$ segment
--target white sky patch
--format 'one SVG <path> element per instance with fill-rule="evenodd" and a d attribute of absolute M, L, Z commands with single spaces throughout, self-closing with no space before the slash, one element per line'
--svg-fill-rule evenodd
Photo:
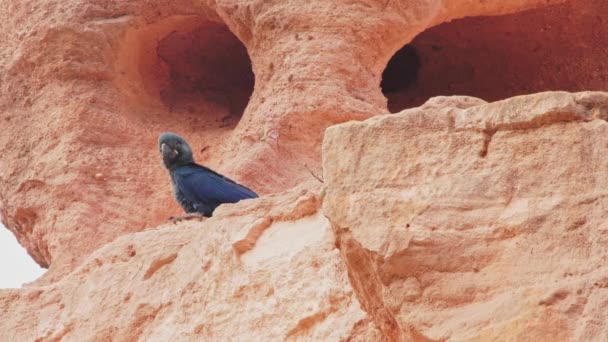
<path fill-rule="evenodd" d="M 47 270 L 42 268 L 28 255 L 26 251 L 17 241 L 13 234 L 7 228 L 0 224 L 0 288 L 20 288 L 25 283 L 33 281 L 42 275 Z"/>

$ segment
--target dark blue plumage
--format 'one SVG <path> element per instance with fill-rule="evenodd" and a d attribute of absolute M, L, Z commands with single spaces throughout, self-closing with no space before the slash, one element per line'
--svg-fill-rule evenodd
<path fill-rule="evenodd" d="M 210 217 L 215 209 L 222 203 L 235 203 L 243 199 L 254 198 L 259 197 L 253 191 L 209 169 L 193 163 L 179 166 L 170 171 L 174 187 L 176 198 L 186 212 L 200 212 L 205 216 Z"/>
<path fill-rule="evenodd" d="M 211 217 L 215 209 L 223 203 L 235 203 L 243 199 L 257 198 L 257 194 L 248 188 L 233 181 L 208 168 L 194 163 L 191 149 L 184 139 L 173 133 L 163 133 L 159 138 L 159 146 L 163 157 L 163 161 L 171 176 L 175 196 L 177 201 L 187 213 L 199 213 L 207 217 Z"/>

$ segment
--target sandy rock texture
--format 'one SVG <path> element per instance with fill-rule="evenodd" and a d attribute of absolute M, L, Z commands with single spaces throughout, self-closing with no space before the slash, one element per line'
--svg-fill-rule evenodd
<path fill-rule="evenodd" d="M 320 174 L 320 150 L 325 127 L 350 120 L 359 120 L 388 112 L 387 101 L 379 88 L 382 72 L 393 53 L 419 33 L 439 23 L 466 16 L 500 15 L 563 2 L 558 0 L 494 1 L 323 1 L 313 4 L 285 1 L 181 1 L 161 2 L 137 1 L 44 0 L 32 2 L 4 1 L 0 16 L 1 48 L 0 55 L 0 118 L 4 133 L 0 138 L 3 154 L 0 166 L 0 196 L 2 220 L 40 265 L 51 268 L 44 279 L 53 282 L 74 268 L 92 251 L 121 235 L 164 223 L 167 217 L 181 210 L 172 202 L 167 177 L 159 162 L 155 140 L 160 132 L 173 131 L 184 135 L 195 148 L 197 160 L 248 185 L 262 194 L 283 191 L 312 178 L 304 165 Z"/>
<path fill-rule="evenodd" d="M 400 328 L 413 326 L 430 339 L 456 341 L 514 341 L 531 340 L 554 341 L 582 341 L 607 340 L 608 332 L 605 309 L 608 302 L 608 199 L 606 190 L 608 186 L 608 93 L 594 92 L 576 93 L 550 92 L 518 97 L 487 104 L 470 97 L 444 97 L 432 99 L 421 107 L 356 123 L 342 124 L 328 129 L 323 150 L 326 193 L 323 210 L 338 233 L 338 243 L 363 307 L 370 313 L 380 312 Z"/>
<path fill-rule="evenodd" d="M 351 287 L 328 221 L 318 210 L 320 202 L 316 194 L 307 190 L 296 190 L 282 195 L 220 208 L 217 217 L 204 222 L 185 222 L 178 226 L 166 225 L 121 237 L 94 252 L 76 270 L 52 285 L 16 290 L 0 290 L 0 312 L 2 316 L 0 327 L 4 340 L 27 341 L 201 341 L 344 340 L 377 341 L 381 336 L 366 312 L 362 309 Z"/>
<path fill-rule="evenodd" d="M 253 0 L 149 1 L 38 0 L 34 2 L 0 0 L 0 149 L 0 218 L 39 264 L 50 269 L 45 276 L 22 290 L 0 290 L 0 322 L 2 336 L 14 341 L 261 340 L 400 341 L 455 340 L 606 340 L 607 273 L 606 173 L 608 169 L 606 124 L 608 101 L 607 51 L 604 38 L 608 33 L 605 0 L 489 0 L 323 0 L 314 2 Z M 182 213 L 172 198 L 168 175 L 161 165 L 155 140 L 164 130 L 181 134 L 192 144 L 197 161 L 253 188 L 264 197 L 220 208 L 216 217 L 206 221 L 166 225 L 168 216 Z M 408 43 L 404 59 L 390 58 Z M 382 91 L 382 80 L 393 82 Z M 323 185 L 311 173 L 323 176 Z"/>
<path fill-rule="evenodd" d="M 21 290 L 0 290 L 0 315 L 0 330 L 8 340 L 65 341 L 229 340 L 392 341 L 522 341 L 591 341 L 608 339 L 605 308 L 608 303 L 608 220 L 607 179 L 608 161 L 608 92 L 548 92 L 489 103 L 473 97 L 437 97 L 418 108 L 366 120 L 333 126 L 327 131 L 323 147 L 324 184 L 310 182 L 283 193 L 220 207 L 212 219 L 156 227 L 120 237 L 89 255 L 78 268 L 52 284 L 33 284 Z"/>

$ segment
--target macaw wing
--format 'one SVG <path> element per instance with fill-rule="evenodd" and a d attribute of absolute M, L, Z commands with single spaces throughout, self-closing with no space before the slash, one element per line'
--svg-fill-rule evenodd
<path fill-rule="evenodd" d="M 195 203 L 203 203 L 210 204 L 235 203 L 243 199 L 254 198 L 258 197 L 256 193 L 246 187 L 239 184 L 207 168 L 197 165 L 193 165 L 177 169 L 175 180 L 178 187 L 188 199 Z"/>

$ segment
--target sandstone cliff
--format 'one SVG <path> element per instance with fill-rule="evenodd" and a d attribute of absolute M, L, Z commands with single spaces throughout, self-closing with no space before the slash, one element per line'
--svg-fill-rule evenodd
<path fill-rule="evenodd" d="M 17 341 L 258 340 L 458 341 L 519 340 L 574 341 L 607 339 L 608 271 L 608 203 L 604 189 L 608 189 L 608 92 L 608 52 L 603 45 L 608 29 L 606 1 L 426 1 L 240 1 L 110 2 L 41 0 L 34 3 L 4 2 L 5 11 L 0 11 L 0 97 L 1 128 L 0 211 L 3 222 L 48 274 L 21 290 L 0 290 L 0 330 L 4 339 Z M 196 146 L 196 159 L 251 186 L 265 197 L 219 208 L 213 219 L 167 225 L 166 217 L 178 212 L 154 142 L 159 132 L 178 131 Z M 384 69 L 392 55 L 410 41 L 405 65 Z M 379 83 L 398 71 L 410 75 L 383 93 Z M 314 179 L 307 168 L 323 176 L 323 184 Z"/>

